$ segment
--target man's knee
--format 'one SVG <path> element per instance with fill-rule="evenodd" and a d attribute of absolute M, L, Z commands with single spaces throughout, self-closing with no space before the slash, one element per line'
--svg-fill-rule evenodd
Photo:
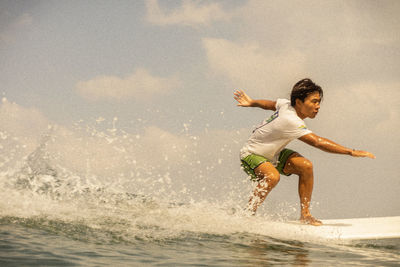
<path fill-rule="evenodd" d="M 305 158 L 303 158 L 297 162 L 296 166 L 300 174 L 312 174 L 313 172 L 313 165 L 311 161 Z"/>
<path fill-rule="evenodd" d="M 255 169 L 255 173 L 260 182 L 268 182 L 268 186 L 273 187 L 278 183 L 280 179 L 280 175 L 278 171 L 271 163 L 267 162 L 262 164 Z"/>
<path fill-rule="evenodd" d="M 280 175 L 278 171 L 276 171 L 274 172 L 269 174 L 268 177 L 267 177 L 273 187 L 274 186 L 280 181 Z"/>
<path fill-rule="evenodd" d="M 263 182 L 267 183 L 269 187 L 275 187 L 278 183 L 280 180 L 280 175 L 278 171 L 276 170 L 272 171 L 267 172 L 269 173 L 262 172 L 258 173 L 258 177 L 260 178 L 260 183 L 264 183 Z"/>

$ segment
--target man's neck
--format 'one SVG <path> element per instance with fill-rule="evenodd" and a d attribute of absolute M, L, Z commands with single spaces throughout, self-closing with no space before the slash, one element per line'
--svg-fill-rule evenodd
<path fill-rule="evenodd" d="M 302 112 L 301 114 L 300 108 L 296 107 L 294 107 L 295 110 L 297 115 L 299 115 L 297 116 L 303 120 L 308 117 L 304 114 Z"/>

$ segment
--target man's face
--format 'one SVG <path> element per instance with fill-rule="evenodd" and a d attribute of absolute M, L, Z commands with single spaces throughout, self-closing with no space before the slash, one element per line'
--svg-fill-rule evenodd
<path fill-rule="evenodd" d="M 315 118 L 319 110 L 320 106 L 321 98 L 319 92 L 314 92 L 309 95 L 305 98 L 304 102 L 298 99 L 296 101 L 296 110 L 300 118 L 304 119 L 305 118 Z"/>

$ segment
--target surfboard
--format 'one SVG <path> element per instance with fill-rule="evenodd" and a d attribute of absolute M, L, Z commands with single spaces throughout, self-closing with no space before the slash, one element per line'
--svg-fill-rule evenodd
<path fill-rule="evenodd" d="M 358 240 L 360 241 L 365 240 L 399 239 L 400 242 L 400 216 L 395 216 L 391 217 L 382 217 L 360 218 L 346 219 L 322 220 L 323 225 L 319 226 L 315 226 L 303 224 L 297 221 L 279 222 L 267 222 L 256 232 L 275 238 L 281 238 L 302 241 L 333 241 L 346 242 Z"/>
<path fill-rule="evenodd" d="M 330 220 L 323 220 L 324 225 L 321 229 L 321 234 L 330 238 L 338 238 L 344 240 L 357 240 L 380 239 L 385 239 L 400 238 L 400 216 L 396 216 L 392 217 L 382 217 L 364 218 L 352 219 Z"/>

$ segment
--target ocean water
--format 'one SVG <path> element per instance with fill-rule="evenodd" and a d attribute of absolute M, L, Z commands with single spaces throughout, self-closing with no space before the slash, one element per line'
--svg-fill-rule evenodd
<path fill-rule="evenodd" d="M 310 238 L 306 239 L 287 235 L 278 227 L 269 227 L 274 221 L 294 219 L 298 212 L 293 208 L 291 213 L 275 216 L 262 213 L 256 216 L 247 216 L 242 210 L 251 189 L 247 180 L 227 183 L 224 187 L 217 183 L 214 175 L 223 161 L 214 150 L 210 153 L 217 158 L 213 163 L 203 163 L 212 156 L 201 150 L 201 138 L 187 135 L 178 140 L 155 128 L 149 128 L 143 133 L 127 133 L 112 127 L 94 127 L 80 124 L 73 130 L 56 126 L 42 127 L 39 134 L 28 133 L 3 124 L 0 134 L 0 266 L 274 266 L 400 266 L 400 240 L 373 241 L 345 243 L 339 240 L 333 241 Z M 226 145 L 219 139 L 224 154 L 230 153 Z M 19 111 L 14 106 L 12 111 L 16 118 Z"/>
<path fill-rule="evenodd" d="M 25 217 L 9 216 L 2 216 L 0 222 L 0 266 L 7 266 L 270 266 L 274 265 L 281 266 L 398 266 L 400 260 L 400 240 L 394 240 L 377 243 L 372 242 L 368 243 L 338 244 L 326 242 L 312 242 L 270 238 L 267 231 L 263 234 L 251 233 L 251 222 L 227 215 L 223 216 L 204 210 L 198 210 L 189 216 L 184 216 L 184 210 L 179 211 L 167 208 L 147 210 L 141 210 L 140 214 L 123 209 L 115 208 L 106 215 L 104 210 L 98 211 L 103 215 L 93 216 L 95 210 L 91 210 L 92 215 L 75 218 L 66 212 L 64 218 L 56 218 L 49 215 L 38 215 Z M 247 225 L 241 228 L 240 221 Z M 151 218 L 153 213 L 157 219 Z"/>

